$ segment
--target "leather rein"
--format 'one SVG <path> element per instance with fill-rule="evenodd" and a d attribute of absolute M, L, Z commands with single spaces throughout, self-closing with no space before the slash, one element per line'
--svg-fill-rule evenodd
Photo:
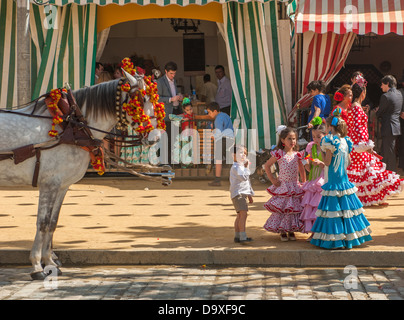
<path fill-rule="evenodd" d="M 63 130 L 59 135 L 43 143 L 26 145 L 7 152 L 0 153 L 0 161 L 9 159 L 14 161 L 16 165 L 36 155 L 36 160 L 34 173 L 32 181 L 32 186 L 37 187 L 39 172 L 41 151 L 51 149 L 61 144 L 69 144 L 78 146 L 84 149 L 90 153 L 90 157 L 99 156 L 104 162 L 104 153 L 102 140 L 94 138 L 91 132 L 93 130 L 121 138 L 120 140 L 108 138 L 109 141 L 114 140 L 124 144 L 122 147 L 129 147 L 141 145 L 142 136 L 137 135 L 129 136 L 105 131 L 89 126 L 72 93 L 69 87 L 66 93 L 62 91 L 62 96 L 68 104 L 68 113 L 62 115 L 63 122 L 61 123 Z M 121 97 L 121 85 L 127 80 L 122 77 L 118 83 L 115 99 L 115 107 L 118 124 L 115 126 L 119 129 L 125 129 L 129 123 L 126 118 L 126 114 L 122 107 L 123 103 Z M 0 112 L 14 114 L 29 117 L 48 119 L 53 119 L 53 116 L 43 116 L 33 114 L 35 110 L 37 102 L 42 98 L 47 98 L 50 93 L 46 93 L 35 100 L 34 110 L 29 114 L 11 110 L 0 109 Z M 116 165 L 117 161 L 111 161 L 111 156 L 107 156 L 108 163 L 112 165 Z M 145 176 L 132 170 L 132 174 L 144 177 Z M 124 140 L 123 138 L 131 138 L 131 140 Z M 124 161 L 124 160 L 118 157 L 119 160 Z"/>

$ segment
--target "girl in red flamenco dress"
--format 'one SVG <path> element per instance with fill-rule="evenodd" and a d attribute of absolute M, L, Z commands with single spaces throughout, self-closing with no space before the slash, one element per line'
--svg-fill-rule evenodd
<path fill-rule="evenodd" d="M 356 82 L 352 85 L 353 101 L 351 108 L 348 113 L 348 135 L 353 142 L 354 146 L 351 155 L 351 164 L 347 169 L 349 181 L 355 184 L 358 189 L 357 195 L 364 206 L 379 205 L 389 205 L 385 202 L 387 197 L 401 192 L 404 185 L 404 179 L 400 179 L 399 175 L 392 171 L 386 170 L 386 165 L 380 161 L 380 157 L 373 150 L 374 146 L 374 142 L 369 139 L 367 126 L 368 118 L 361 106 L 362 101 L 366 96 L 366 81 L 359 75 Z"/>

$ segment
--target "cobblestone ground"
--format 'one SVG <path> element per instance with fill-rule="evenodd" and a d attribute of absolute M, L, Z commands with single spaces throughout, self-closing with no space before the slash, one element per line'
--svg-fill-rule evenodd
<path fill-rule="evenodd" d="M 44 281 L 32 281 L 29 275 L 30 269 L 21 267 L 0 267 L 0 300 L 16 300 L 20 299 L 41 300 L 73 300 L 84 299 L 107 300 L 113 299 L 160 300 L 187 300 L 191 299 L 204 300 L 311 300 L 321 299 L 328 300 L 404 300 L 404 268 L 388 268 L 384 269 L 368 268 L 333 269 L 329 268 L 276 268 L 254 267 L 233 267 L 213 268 L 208 266 L 192 267 L 164 266 L 138 266 L 95 267 L 72 268 L 62 267 L 63 275 L 54 279 L 48 278 Z"/>

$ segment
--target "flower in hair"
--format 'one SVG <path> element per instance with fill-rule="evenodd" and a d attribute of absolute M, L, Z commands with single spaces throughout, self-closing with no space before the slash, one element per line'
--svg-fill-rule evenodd
<path fill-rule="evenodd" d="M 185 106 L 191 104 L 191 102 L 189 98 L 187 97 L 185 97 L 182 102 L 182 105 Z"/>
<path fill-rule="evenodd" d="M 337 125 L 338 127 L 339 122 L 339 118 L 337 117 L 333 117 L 331 124 L 331 125 L 336 127 Z"/>
<path fill-rule="evenodd" d="M 366 87 L 367 83 L 367 81 L 362 77 L 364 76 L 358 75 L 355 79 L 355 83 L 356 83 L 362 88 Z"/>
<path fill-rule="evenodd" d="M 342 111 L 343 110 L 339 107 L 337 107 L 333 112 L 333 116 L 339 117 L 341 115 Z"/>
<path fill-rule="evenodd" d="M 339 107 L 337 107 L 333 112 L 333 116 L 334 116 L 332 120 L 331 125 L 336 126 L 338 126 L 339 122 L 339 116 L 341 115 L 342 111 L 343 110 Z"/>
<path fill-rule="evenodd" d="M 278 135 L 280 135 L 282 131 L 286 129 L 288 127 L 284 125 L 281 125 L 277 127 L 276 131 Z"/>
<path fill-rule="evenodd" d="M 334 100 L 339 102 L 342 101 L 343 101 L 344 97 L 344 95 L 340 92 L 336 92 L 334 96 Z"/>
<path fill-rule="evenodd" d="M 312 123 L 313 127 L 318 126 L 322 124 L 323 120 L 321 117 L 314 117 L 311 121 L 311 125 Z"/>

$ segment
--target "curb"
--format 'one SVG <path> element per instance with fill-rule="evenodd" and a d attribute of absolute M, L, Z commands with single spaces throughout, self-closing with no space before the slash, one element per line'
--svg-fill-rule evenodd
<path fill-rule="evenodd" d="M 395 267 L 404 266 L 404 251 L 358 251 L 336 250 L 302 250 L 298 251 L 288 250 L 256 250 L 234 249 L 204 249 L 200 250 L 162 250 L 128 251 L 93 250 L 59 250 L 55 251 L 63 265 L 78 265 L 82 266 L 89 265 L 207 265 L 226 266 L 233 265 L 237 266 L 296 267 L 344 267 L 348 265 L 367 267 Z M 29 265 L 29 250 L 0 250 L 0 265 Z"/>

